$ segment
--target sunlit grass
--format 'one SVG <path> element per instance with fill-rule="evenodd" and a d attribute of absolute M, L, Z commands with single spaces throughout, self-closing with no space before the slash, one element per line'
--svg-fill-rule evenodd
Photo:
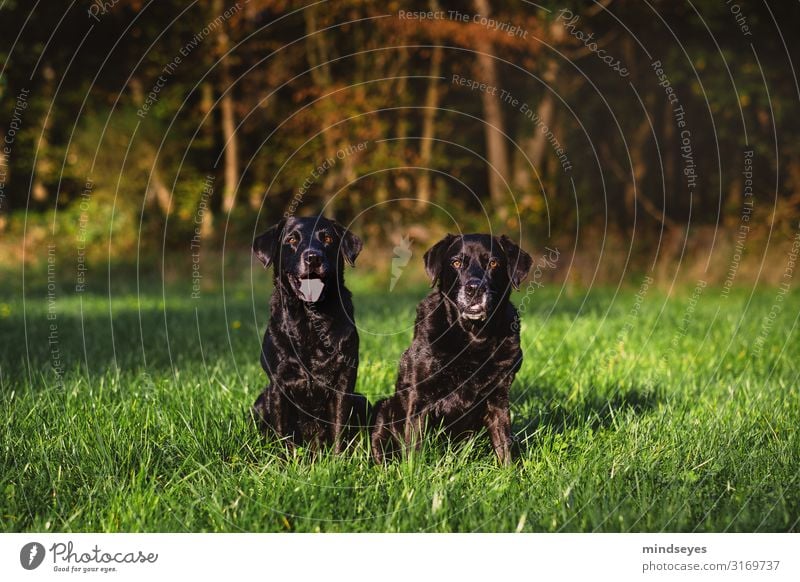
<path fill-rule="evenodd" d="M 340 457 L 301 451 L 287 460 L 280 446 L 262 441 L 246 420 L 246 411 L 265 382 L 257 359 L 267 314 L 265 291 L 259 289 L 254 307 L 250 288 L 226 286 L 226 295 L 207 295 L 195 302 L 185 293 L 150 287 L 142 294 L 59 296 L 55 319 L 49 319 L 45 293 L 28 293 L 25 309 L 17 296 L 0 297 L 2 447 L 0 451 L 0 521 L 3 530 L 96 531 L 753 531 L 797 530 L 800 513 L 800 402 L 796 377 L 800 356 L 795 326 L 800 300 L 788 295 L 772 327 L 764 333 L 763 322 L 773 305 L 776 291 L 741 292 L 723 300 L 715 289 L 707 289 L 687 320 L 688 292 L 669 298 L 652 289 L 632 316 L 636 288 L 622 293 L 537 290 L 524 317 L 525 362 L 512 390 L 512 417 L 521 452 L 517 463 L 508 469 L 497 466 L 485 437 L 458 444 L 429 441 L 419 454 L 382 468 L 371 464 L 365 438 Z M 394 294 L 354 286 L 357 318 L 361 333 L 361 363 L 357 389 L 373 399 L 392 391 L 398 358 L 409 342 L 415 305 L 426 289 Z M 66 368 L 61 380 L 51 371 L 55 350 Z M 51 323 L 56 325 L 56 342 L 50 345 Z"/>

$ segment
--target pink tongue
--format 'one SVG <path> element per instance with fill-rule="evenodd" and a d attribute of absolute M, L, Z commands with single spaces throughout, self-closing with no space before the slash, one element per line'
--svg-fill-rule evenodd
<path fill-rule="evenodd" d="M 300 279 L 300 288 L 299 290 L 305 302 L 316 302 L 320 297 L 324 288 L 324 283 L 319 279 Z"/>

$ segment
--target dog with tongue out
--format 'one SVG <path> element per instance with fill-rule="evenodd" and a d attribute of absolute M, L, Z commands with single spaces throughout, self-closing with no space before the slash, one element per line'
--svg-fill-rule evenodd
<path fill-rule="evenodd" d="M 306 445 L 315 449 L 322 445 L 331 445 L 335 452 L 340 452 L 355 435 L 358 427 L 367 425 L 370 414 L 368 400 L 354 391 L 358 362 L 359 339 L 355 325 L 351 294 L 344 284 L 345 262 L 353 266 L 362 246 L 361 239 L 340 224 L 320 216 L 286 218 L 254 239 L 253 252 L 266 268 L 273 267 L 274 288 L 270 300 L 270 317 L 262 344 L 261 364 L 270 381 L 254 404 L 253 415 L 262 431 L 284 440 L 289 447 Z"/>

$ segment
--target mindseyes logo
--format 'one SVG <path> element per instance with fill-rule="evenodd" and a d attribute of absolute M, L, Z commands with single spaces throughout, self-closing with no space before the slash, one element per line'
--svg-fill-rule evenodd
<path fill-rule="evenodd" d="M 40 566 L 45 557 L 45 549 L 43 545 L 37 542 L 30 542 L 23 546 L 20 552 L 20 562 L 23 568 L 27 570 L 33 570 Z"/>

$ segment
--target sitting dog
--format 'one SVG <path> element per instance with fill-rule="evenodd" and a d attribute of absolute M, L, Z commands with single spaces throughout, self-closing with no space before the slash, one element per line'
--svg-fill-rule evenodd
<path fill-rule="evenodd" d="M 313 447 L 331 443 L 335 452 L 341 452 L 343 439 L 351 437 L 351 422 L 366 427 L 370 413 L 367 398 L 354 392 L 358 363 L 359 339 L 355 325 L 350 291 L 344 286 L 344 261 L 353 265 L 362 248 L 362 240 L 339 224 L 323 217 L 292 218 L 281 221 L 256 238 L 253 244 L 254 255 L 267 267 L 274 266 L 274 288 L 270 302 L 270 319 L 263 339 L 261 362 L 270 382 L 254 404 L 253 414 L 263 432 L 273 431 L 291 446 L 307 443 Z"/>
<path fill-rule="evenodd" d="M 485 427 L 499 461 L 504 464 L 510 463 L 512 442 L 509 411 L 509 389 L 522 362 L 517 311 L 509 299 L 511 288 L 517 289 L 530 270 L 533 259 L 506 236 L 494 237 L 483 234 L 448 235 L 424 254 L 425 269 L 435 289 L 418 305 L 412 344 L 402 356 L 394 395 L 376 404 L 371 438 L 373 458 L 381 464 L 386 454 L 391 454 L 394 444 L 419 447 L 423 429 L 442 426 L 453 436 L 467 435 Z"/>

